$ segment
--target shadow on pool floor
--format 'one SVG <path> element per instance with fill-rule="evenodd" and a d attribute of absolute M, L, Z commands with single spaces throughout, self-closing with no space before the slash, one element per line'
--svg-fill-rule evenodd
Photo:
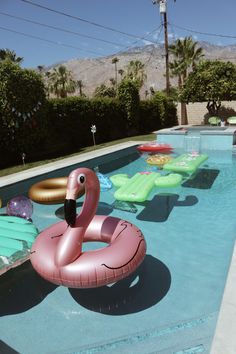
<path fill-rule="evenodd" d="M 145 259 L 138 269 L 130 276 L 112 285 L 93 289 L 69 289 L 70 292 L 75 301 L 84 307 L 93 311 L 111 315 L 124 315 L 141 311 L 146 309 L 158 303 L 167 293 L 170 287 L 171 281 L 171 275 L 169 269 L 161 261 L 150 255 L 146 255 Z"/>
<path fill-rule="evenodd" d="M 123 315 L 138 312 L 146 309 L 158 303 L 167 293 L 170 287 L 171 281 L 171 275 L 169 270 L 161 261 L 150 255 L 147 254 L 143 262 L 135 272 L 128 277 L 120 281 L 109 286 L 104 286 L 99 288 L 87 289 L 69 289 L 68 296 L 72 296 L 75 301 L 80 305 L 88 309 L 93 311 L 111 315 Z M 34 270 L 29 261 L 19 267 L 6 272 L 0 279 L 0 286 L 1 290 L 0 297 L 0 316 L 12 315 L 27 311 L 41 303 L 47 296 L 57 288 L 57 286 L 41 278 Z"/>
<path fill-rule="evenodd" d="M 3 354 L 21 354 L 9 346 L 4 342 L 1 339 L 0 342 L 0 353 Z"/>

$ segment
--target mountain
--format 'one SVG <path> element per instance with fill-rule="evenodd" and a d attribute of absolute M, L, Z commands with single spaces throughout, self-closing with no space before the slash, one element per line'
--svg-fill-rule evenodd
<path fill-rule="evenodd" d="M 89 58 L 85 59 L 73 59 L 59 64 L 65 65 L 72 73 L 75 80 L 82 80 L 84 86 L 83 90 L 86 95 L 91 96 L 93 93 L 96 87 L 103 83 L 110 85 L 110 78 L 115 78 L 115 67 L 111 60 L 115 57 L 118 57 L 117 70 L 121 69 L 126 70 L 128 63 L 132 60 L 139 60 L 145 64 L 145 68 L 147 79 L 141 91 L 141 95 L 144 95 L 145 91 L 150 89 L 151 86 L 156 90 L 161 90 L 165 88 L 165 56 L 164 45 L 159 44 L 157 45 L 150 44 L 142 47 L 135 47 L 126 51 L 118 53 L 116 55 L 93 59 Z M 208 42 L 198 42 L 198 45 L 203 48 L 205 59 L 231 61 L 236 63 L 236 45 L 223 46 L 212 44 Z M 171 84 L 176 87 L 177 83 L 175 78 L 171 78 Z M 121 77 L 118 73 L 118 78 L 120 81 Z M 59 65 L 57 62 L 54 67 Z"/>

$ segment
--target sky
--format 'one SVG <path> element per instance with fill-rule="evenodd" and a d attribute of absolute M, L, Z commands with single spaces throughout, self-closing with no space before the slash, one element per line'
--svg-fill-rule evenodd
<path fill-rule="evenodd" d="M 48 66 L 75 58 L 97 58 L 112 55 L 117 55 L 121 52 L 136 46 L 141 46 L 152 43 L 159 44 L 164 42 L 163 19 L 160 13 L 158 4 L 153 4 L 152 0 L 8 0 L 0 0 L 0 48 L 14 50 L 17 55 L 24 58 L 22 66 L 28 68 L 34 68 L 40 65 Z M 167 0 L 168 37 L 169 41 L 190 36 L 196 41 L 205 41 L 219 45 L 236 44 L 236 28 L 235 24 L 236 4 L 235 0 L 218 1 L 214 0 Z"/>

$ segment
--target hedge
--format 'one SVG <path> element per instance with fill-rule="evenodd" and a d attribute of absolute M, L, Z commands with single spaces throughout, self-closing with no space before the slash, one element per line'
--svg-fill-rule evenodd
<path fill-rule="evenodd" d="M 45 133 L 44 126 L 44 112 L 46 100 L 45 89 L 40 75 L 33 70 L 19 68 L 19 65 L 8 60 L 0 61 L 0 151 L 1 155 L 0 162 L 0 166 L 3 167 L 21 160 L 21 153 L 33 150 L 36 145 L 40 144 Z"/>
<path fill-rule="evenodd" d="M 133 135 L 130 129 L 130 124 L 125 104 L 120 100 L 112 98 L 98 98 L 68 97 L 66 98 L 58 98 L 46 100 L 41 110 L 40 122 L 43 122 L 44 129 L 30 128 L 27 132 L 28 137 L 31 141 L 31 148 L 26 152 L 26 161 L 32 161 L 60 156 L 78 151 L 84 147 L 93 145 L 93 140 L 91 130 L 91 125 L 95 123 L 97 130 L 95 137 L 96 143 L 99 144 Z M 141 134 L 148 133 L 161 128 L 177 124 L 176 108 L 172 101 L 168 100 L 164 95 L 158 96 L 155 95 L 153 99 L 140 102 L 139 107 L 137 120 L 133 120 L 137 125 L 135 134 Z M 7 161 L 0 160 L 0 168 L 22 162 L 19 153 L 18 147 L 11 156 L 9 155 Z M 34 144 L 35 131 L 38 135 L 37 143 Z"/>

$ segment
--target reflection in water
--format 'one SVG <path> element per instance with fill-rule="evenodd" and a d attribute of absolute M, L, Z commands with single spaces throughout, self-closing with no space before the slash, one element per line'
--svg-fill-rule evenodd
<path fill-rule="evenodd" d="M 75 301 L 84 307 L 93 311 L 111 315 L 123 315 L 138 312 L 148 308 L 159 302 L 167 293 L 170 287 L 171 281 L 171 275 L 168 268 L 160 261 L 148 254 L 138 269 L 130 276 L 116 283 L 109 286 L 104 286 L 99 288 L 87 289 L 69 289 L 70 292 Z"/>

